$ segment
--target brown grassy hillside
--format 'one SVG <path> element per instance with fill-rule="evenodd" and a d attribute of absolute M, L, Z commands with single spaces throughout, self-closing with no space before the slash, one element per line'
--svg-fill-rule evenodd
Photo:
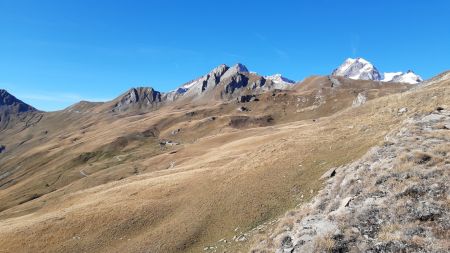
<path fill-rule="evenodd" d="M 354 81 L 340 78 L 338 86 L 327 77 L 313 77 L 287 91 L 276 91 L 259 94 L 257 102 L 241 103 L 234 101 L 197 106 L 193 104 L 174 104 L 143 114 L 117 114 L 103 111 L 109 104 L 84 105 L 78 110 L 71 109 L 45 114 L 39 124 L 21 131 L 13 128 L 1 132 L 0 143 L 9 148 L 0 157 L 0 252 L 198 252 L 209 246 L 221 247 L 230 251 L 246 250 L 248 238 L 240 236 L 261 224 L 276 218 L 295 205 L 312 197 L 321 187 L 319 178 L 328 169 L 345 164 L 358 158 L 370 148 L 382 141 L 387 132 L 395 128 L 408 116 L 433 110 L 438 105 L 449 104 L 448 80 L 409 92 L 404 93 L 410 86 L 395 84 L 380 85 L 369 81 Z M 361 92 L 370 100 L 359 107 L 352 107 L 352 103 Z M 399 114 L 398 109 L 408 107 L 407 113 Z M 227 243 L 217 243 L 226 237 Z M 236 235 L 243 239 L 236 242 Z"/>

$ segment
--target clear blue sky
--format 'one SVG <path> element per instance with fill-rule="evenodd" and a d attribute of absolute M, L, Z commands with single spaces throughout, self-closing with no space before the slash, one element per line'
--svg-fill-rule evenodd
<path fill-rule="evenodd" d="M 370 61 L 382 71 L 405 71 L 410 69 L 427 78 L 450 68 L 450 1 L 390 1 L 239 1 L 235 0 L 219 1 L 154 1 L 74 0 L 44 1 L 0 0 L 0 88 L 5 88 L 21 99 L 42 110 L 54 110 L 61 109 L 80 100 L 105 100 L 114 98 L 133 86 L 152 86 L 161 91 L 167 91 L 203 74 L 221 63 L 231 64 L 242 62 L 251 70 L 264 75 L 280 73 L 294 80 L 300 80 L 312 74 L 327 74 L 349 57 L 363 57 Z"/>

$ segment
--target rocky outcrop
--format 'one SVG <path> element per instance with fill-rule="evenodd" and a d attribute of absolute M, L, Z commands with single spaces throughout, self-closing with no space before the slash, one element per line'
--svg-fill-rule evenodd
<path fill-rule="evenodd" d="M 5 90 L 4 89 L 0 89 L 0 111 L 7 111 L 10 113 L 20 113 L 32 111 L 37 111 L 35 108 L 25 103 L 9 93 Z"/>
<path fill-rule="evenodd" d="M 3 89 L 0 89 L 0 130 L 4 129 L 10 125 L 18 121 L 25 122 L 35 113 L 39 111 L 31 106 L 18 99 Z"/>
<path fill-rule="evenodd" d="M 364 104 L 367 100 L 367 96 L 363 93 L 358 93 L 357 97 L 355 99 L 352 103 L 352 107 L 358 107 Z"/>
<path fill-rule="evenodd" d="M 254 101 L 258 101 L 258 99 L 256 95 L 242 95 L 244 96 L 239 96 L 237 99 L 238 102 L 241 103 L 245 103 Z"/>
<path fill-rule="evenodd" d="M 204 76 L 180 86 L 179 88 L 164 95 L 168 101 L 173 101 L 179 99 L 187 99 L 232 100 L 242 96 L 253 94 L 253 95 L 274 89 L 287 89 L 294 82 L 281 76 L 282 75 L 274 75 L 267 79 L 253 72 L 249 72 L 246 66 L 239 63 L 231 67 L 224 64 L 220 65 Z"/>
<path fill-rule="evenodd" d="M 429 252 L 447 252 L 450 227 L 450 208 L 448 201 L 450 190 L 448 183 L 450 176 L 450 131 L 445 127 L 450 121 L 450 112 L 441 107 L 429 115 L 416 116 L 408 120 L 400 130 L 387 136 L 383 145 L 372 149 L 361 159 L 349 165 L 333 169 L 324 175 L 327 180 L 326 185 L 313 202 L 289 213 L 289 221 L 295 222 L 274 232 L 269 240 L 259 242 L 253 252 Z M 287 224 L 282 219 L 279 224 Z"/>
<path fill-rule="evenodd" d="M 237 64 L 231 67 L 223 74 L 222 79 L 225 79 L 236 75 L 240 73 L 249 73 L 247 67 L 240 63 L 237 63 Z"/>
<path fill-rule="evenodd" d="M 222 80 L 222 76 L 226 73 L 229 68 L 226 64 L 222 64 L 212 70 L 207 74 L 199 78 L 181 86 L 181 87 L 177 89 L 178 94 L 183 94 L 184 97 L 195 97 L 200 95 L 204 93 L 209 90 L 212 90 Z"/>
<path fill-rule="evenodd" d="M 161 93 L 157 91 L 150 87 L 139 87 L 137 88 L 133 88 L 128 91 L 115 100 L 113 106 L 112 111 L 116 112 L 120 112 L 125 111 L 132 109 L 150 109 L 157 108 L 160 104 L 162 102 Z"/>

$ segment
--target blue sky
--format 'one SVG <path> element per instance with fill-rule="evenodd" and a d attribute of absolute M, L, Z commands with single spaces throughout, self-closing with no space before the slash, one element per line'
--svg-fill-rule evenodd
<path fill-rule="evenodd" d="M 314 74 L 327 74 L 349 57 L 362 57 L 372 62 L 382 71 L 405 71 L 411 68 L 426 79 L 449 68 L 450 50 L 450 1 L 323 1 L 244 1 L 144 1 L 82 0 L 44 1 L 0 0 L 0 88 L 5 88 L 21 99 L 42 110 L 56 110 L 64 108 L 80 100 L 98 101 L 112 99 L 131 87 L 138 86 L 151 86 L 161 91 L 168 91 L 207 72 L 217 65 L 224 63 L 231 65 L 240 61 L 251 70 L 264 75 L 279 73 L 297 81 Z"/>

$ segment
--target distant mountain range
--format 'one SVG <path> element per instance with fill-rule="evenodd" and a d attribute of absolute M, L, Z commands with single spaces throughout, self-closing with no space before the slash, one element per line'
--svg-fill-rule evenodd
<path fill-rule="evenodd" d="M 169 92 L 160 92 L 151 87 L 140 87 L 132 88 L 112 101 L 104 103 L 108 105 L 103 109 L 114 112 L 123 112 L 131 110 L 142 110 L 155 109 L 164 104 L 167 104 L 176 100 L 187 103 L 194 101 L 201 102 L 240 100 L 244 97 L 253 96 L 268 91 L 277 89 L 282 90 L 291 89 L 296 82 L 279 74 L 263 76 L 255 72 L 251 72 L 245 65 L 238 63 L 230 67 L 224 64 L 219 65 L 206 74 L 194 80 L 188 82 Z M 382 73 L 372 64 L 368 61 L 362 58 L 348 58 L 344 63 L 332 72 L 331 76 L 340 76 L 351 79 L 358 80 L 367 80 L 385 82 L 415 84 L 419 83 L 423 81 L 421 77 L 410 70 L 406 72 L 390 72 Z M 0 121 L 5 122 L 11 112 L 12 114 L 31 111 L 37 111 L 35 108 L 19 100 L 4 90 L 0 90 Z M 76 108 L 76 105 L 69 108 Z"/>
<path fill-rule="evenodd" d="M 422 82 L 423 80 L 420 76 L 409 70 L 406 72 L 389 72 L 381 73 L 373 64 L 366 60 L 362 58 L 355 58 L 357 59 L 348 58 L 343 64 L 333 71 L 332 75 L 346 77 L 351 79 L 362 80 L 369 80 L 385 82 L 393 82 L 415 84 Z"/>

